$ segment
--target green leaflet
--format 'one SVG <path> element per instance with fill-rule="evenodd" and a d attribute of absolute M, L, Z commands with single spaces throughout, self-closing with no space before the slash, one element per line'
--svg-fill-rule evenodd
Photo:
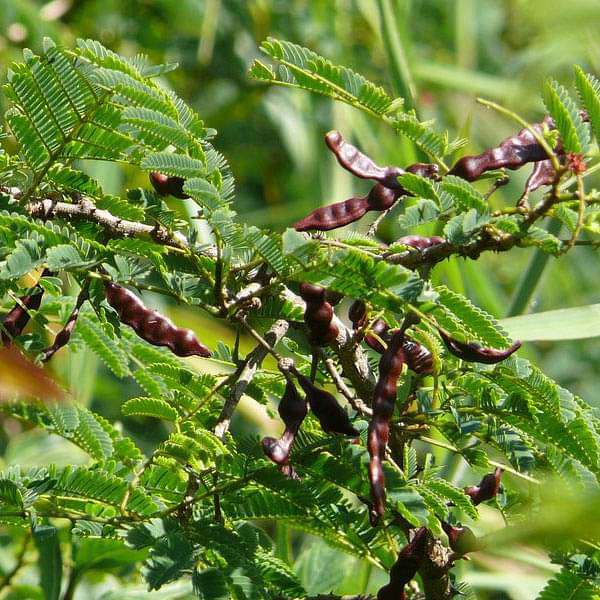
<path fill-rule="evenodd" d="M 250 74 L 253 78 L 271 83 L 291 85 L 309 90 L 349 104 L 381 116 L 397 111 L 403 106 L 400 100 L 393 101 L 382 88 L 372 83 L 350 69 L 336 65 L 308 49 L 295 44 L 270 37 L 261 44 L 260 50 L 281 65 L 277 70 L 256 59 L 250 69 Z"/>
<path fill-rule="evenodd" d="M 147 416 L 172 421 L 176 420 L 178 416 L 177 410 L 160 398 L 140 397 L 142 398 L 134 398 L 129 400 L 123 404 L 121 409 L 124 415 L 129 416 Z"/>

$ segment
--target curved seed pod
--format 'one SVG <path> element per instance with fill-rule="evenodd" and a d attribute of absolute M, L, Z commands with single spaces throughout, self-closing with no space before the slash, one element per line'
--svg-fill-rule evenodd
<path fill-rule="evenodd" d="M 389 437 L 390 421 L 395 407 L 397 382 L 405 362 L 405 356 L 403 348 L 404 336 L 403 332 L 398 331 L 392 337 L 379 362 L 379 378 L 375 388 L 372 405 L 373 414 L 368 431 L 368 450 L 370 455 L 369 476 L 373 506 L 371 517 L 371 522 L 374 526 L 384 513 L 386 496 L 385 487 L 385 480 L 382 466 Z"/>
<path fill-rule="evenodd" d="M 135 294 L 123 287 L 111 282 L 105 282 L 105 295 L 110 306 L 116 310 L 122 323 L 131 326 L 139 337 L 154 345 L 167 347 L 175 354 L 183 357 L 195 355 L 206 357 L 212 356 L 210 350 L 199 342 L 195 335 L 191 330 L 176 327 L 170 320 L 156 311 L 147 308 L 144 304 Z"/>
<path fill-rule="evenodd" d="M 319 208 L 312 212 L 303 219 L 294 224 L 294 228 L 298 231 L 308 231 L 313 230 L 326 231 L 347 225 L 358 220 L 369 211 L 382 211 L 390 209 L 398 199 L 408 193 L 396 181 L 396 176 L 406 172 L 396 167 L 390 167 L 382 169 L 352 146 L 342 142 L 355 150 L 362 158 L 358 162 L 362 164 L 362 169 L 356 171 L 349 167 L 350 163 L 345 159 L 340 164 L 358 176 L 365 178 L 374 179 L 379 182 L 374 186 L 366 197 L 354 197 L 344 201 Z M 416 163 L 406 168 L 407 172 L 433 179 L 439 179 L 439 165 L 424 163 Z M 365 161 L 369 161 L 370 168 Z M 395 173 L 392 177 L 391 173 Z"/>
<path fill-rule="evenodd" d="M 470 486 L 465 488 L 464 491 L 471 499 L 471 500 L 475 506 L 483 502 L 494 498 L 498 493 L 500 486 L 503 469 L 497 467 L 494 472 L 485 475 L 480 482 L 478 486 Z"/>
<path fill-rule="evenodd" d="M 168 176 L 164 174 L 156 172 L 150 172 L 149 177 L 150 181 L 156 192 L 161 196 L 171 195 L 180 199 L 186 199 L 190 196 L 183 192 L 183 188 L 185 181 L 183 178 L 175 176 Z"/>
<path fill-rule="evenodd" d="M 444 238 L 437 236 L 426 237 L 414 235 L 400 237 L 396 242 L 397 244 L 401 244 L 412 247 L 419 250 L 423 250 L 432 246 L 447 242 Z"/>
<path fill-rule="evenodd" d="M 429 350 L 421 344 L 418 343 L 406 337 L 402 346 L 405 354 L 407 365 L 414 372 L 421 375 L 428 375 L 433 373 L 433 356 Z"/>
<path fill-rule="evenodd" d="M 450 548 L 458 554 L 463 555 L 481 549 L 482 545 L 480 541 L 468 527 L 460 526 L 454 526 L 442 520 L 441 525 L 443 530 L 447 534 Z"/>
<path fill-rule="evenodd" d="M 506 359 L 519 349 L 522 345 L 520 341 L 515 341 L 507 350 L 500 350 L 483 347 L 479 344 L 475 342 L 461 342 L 453 338 L 445 331 L 439 329 L 439 334 L 449 351 L 460 359 L 472 362 L 476 362 L 486 364 L 496 364 Z"/>
<path fill-rule="evenodd" d="M 514 136 L 505 139 L 496 147 L 487 150 L 479 155 L 466 156 L 461 158 L 452 168 L 449 173 L 470 181 L 478 179 L 484 172 L 497 169 L 504 168 L 515 170 L 528 163 L 545 160 L 549 157 L 529 129 L 524 128 Z M 554 124 L 551 118 L 546 115 L 543 122 L 531 125 L 538 133 L 542 134 L 545 126 L 554 128 Z"/>
<path fill-rule="evenodd" d="M 327 296 L 327 291 L 322 287 L 307 283 L 302 283 L 299 290 L 300 296 L 306 301 L 306 307 L 304 315 L 304 319 L 309 331 L 309 338 L 312 344 L 319 345 L 326 345 L 335 340 L 339 332 L 338 327 L 332 323 L 334 313 L 332 305 L 326 300 Z"/>
<path fill-rule="evenodd" d="M 334 433 L 356 437 L 360 434 L 353 426 L 346 412 L 333 395 L 326 391 L 317 387 L 306 377 L 297 371 L 295 374 L 302 388 L 306 394 L 306 398 L 311 409 L 317 418 L 323 430 L 328 433 Z"/>
<path fill-rule="evenodd" d="M 370 210 L 367 197 L 354 197 L 344 201 L 319 208 L 312 212 L 303 219 L 294 224 L 295 230 L 300 232 L 313 230 L 326 231 L 341 227 L 354 222 L 361 218 Z"/>
<path fill-rule="evenodd" d="M 263 450 L 267 457 L 280 466 L 288 464 L 289 460 L 289 455 L 296 435 L 308 411 L 307 403 L 300 395 L 292 382 L 288 380 L 284 393 L 279 404 L 278 411 L 285 425 L 285 430 L 279 440 L 271 437 L 265 437 L 262 441 Z"/>
<path fill-rule="evenodd" d="M 327 133 L 325 137 L 326 144 L 336 157 L 339 164 L 348 171 L 359 178 L 368 179 L 372 179 L 391 189 L 401 189 L 397 179 L 398 176 L 404 174 L 405 171 L 397 167 L 381 167 L 375 164 L 369 157 L 362 153 L 354 146 L 344 140 L 341 133 L 335 130 Z"/>
<path fill-rule="evenodd" d="M 405 587 L 415 576 L 422 563 L 426 553 L 429 539 L 429 535 L 426 527 L 422 527 L 416 530 L 411 541 L 403 547 L 398 556 L 397 560 L 390 570 L 390 579 L 389 583 L 382 587 L 377 594 L 377 600 L 406 600 Z"/>
<path fill-rule="evenodd" d="M 39 310 L 43 295 L 43 289 L 38 285 L 36 285 L 33 292 L 20 298 L 20 302 L 11 309 L 2 322 L 3 328 L 0 332 L 0 338 L 4 346 L 9 346 L 14 338 L 21 334 L 30 319 L 29 311 L 34 310 Z"/>

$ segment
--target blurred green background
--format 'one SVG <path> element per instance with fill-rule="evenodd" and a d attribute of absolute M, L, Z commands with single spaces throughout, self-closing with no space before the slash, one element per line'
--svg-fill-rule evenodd
<path fill-rule="evenodd" d="M 246 75 L 248 65 L 258 53 L 258 43 L 269 35 L 297 42 L 359 72 L 405 98 L 422 119 L 436 119 L 436 127 L 471 140 L 464 152 L 478 152 L 515 132 L 514 124 L 476 104 L 477 95 L 498 101 L 533 122 L 544 114 L 538 91 L 548 75 L 569 84 L 574 63 L 597 75 L 600 70 L 600 42 L 596 36 L 600 19 L 600 3 L 596 0 L 419 0 L 131 0 L 0 0 L 0 78 L 24 47 L 39 49 L 44 35 L 70 46 L 78 36 L 98 39 L 113 50 L 130 56 L 143 51 L 155 62 L 178 62 L 181 67 L 164 81 L 194 107 L 209 126 L 218 129 L 217 146 L 229 159 L 238 184 L 236 208 L 247 222 L 281 230 L 317 206 L 362 193 L 368 186 L 341 170 L 326 149 L 322 135 L 336 127 L 381 164 L 407 165 L 418 158 L 413 145 L 364 115 L 303 92 L 270 88 L 251 82 Z M 498 318 L 506 316 L 520 291 L 532 297 L 526 310 L 535 312 L 599 302 L 597 288 L 600 266 L 593 251 L 580 247 L 559 261 L 550 258 L 538 283 L 523 280 L 535 250 L 516 250 L 507 255 L 486 255 L 477 263 L 456 258 L 437 267 L 434 278 L 460 291 Z M 541 552 L 509 545 L 502 560 L 480 552 L 463 570 L 482 599 L 533 599 L 553 569 Z M 525 352 L 555 379 L 599 408 L 600 401 L 594 392 L 600 360 L 600 343 L 594 339 L 526 345 Z M 82 350 L 62 353 L 55 368 L 79 401 L 114 420 L 120 419 L 119 406 L 137 392 L 134 385 L 116 381 Z M 297 538 L 294 547 L 295 563 L 311 593 L 331 590 L 331 574 L 349 573 L 348 578 L 370 577 L 346 558 L 309 538 Z M 36 463 L 43 453 L 45 461 L 76 461 L 73 450 L 42 434 L 4 428 L 2 462 Z M 141 173 L 112 165 L 90 164 L 85 168 L 103 182 L 106 191 L 118 193 L 129 187 L 148 185 Z M 214 346 L 219 339 L 231 340 L 231 332 L 197 314 L 170 307 L 179 322 L 203 329 L 203 341 Z M 131 418 L 122 426 L 148 449 L 166 434 L 159 426 Z M 515 203 L 527 173 L 518 173 L 492 200 L 498 206 Z M 398 209 L 380 227 L 381 237 L 388 242 L 405 233 L 398 225 Z M 244 415 L 249 422 L 257 418 L 247 405 Z M 342 568 L 323 568 L 335 559 Z"/>

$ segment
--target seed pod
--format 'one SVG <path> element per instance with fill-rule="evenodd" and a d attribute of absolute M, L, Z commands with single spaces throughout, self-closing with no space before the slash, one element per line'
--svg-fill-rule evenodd
<path fill-rule="evenodd" d="M 471 500 L 475 506 L 483 502 L 494 498 L 498 493 L 500 486 L 503 469 L 497 467 L 493 473 L 487 474 L 483 477 L 478 486 L 470 486 L 465 488 L 464 491 L 471 499 Z"/>
<path fill-rule="evenodd" d="M 415 576 L 425 557 L 430 536 L 426 528 L 422 527 L 415 531 L 412 539 L 400 552 L 396 561 L 390 571 L 390 579 L 389 583 L 382 587 L 377 594 L 377 600 L 406 600 L 405 587 Z"/>
<path fill-rule="evenodd" d="M 200 343 L 192 330 L 176 327 L 170 320 L 156 311 L 147 308 L 137 296 L 125 288 L 112 282 L 105 282 L 105 295 L 110 306 L 115 309 L 121 322 L 132 327 L 139 337 L 154 345 L 167 347 L 178 356 L 185 357 L 195 355 L 206 357 L 212 356 L 210 350 Z"/>
<path fill-rule="evenodd" d="M 307 403 L 300 395 L 292 382 L 288 380 L 284 394 L 279 404 L 278 411 L 285 425 L 285 430 L 279 440 L 271 437 L 265 437 L 262 441 L 263 452 L 274 462 L 279 465 L 284 465 L 289 463 L 289 455 L 296 435 L 308 411 Z"/>
<path fill-rule="evenodd" d="M 379 378 L 376 385 L 372 405 L 373 414 L 368 431 L 368 450 L 370 455 L 369 472 L 369 478 L 371 486 L 371 495 L 373 502 L 373 509 L 371 515 L 371 523 L 375 526 L 385 511 L 385 479 L 382 466 L 389 437 L 390 423 L 395 406 L 397 385 L 398 378 L 401 374 L 405 359 L 405 354 L 403 349 L 404 333 L 398 330 L 392 337 L 379 362 Z"/>
<path fill-rule="evenodd" d="M 43 295 L 43 289 L 38 285 L 36 285 L 33 292 L 20 298 L 20 302 L 15 305 L 6 316 L 2 323 L 3 328 L 0 332 L 0 338 L 4 346 L 9 346 L 13 338 L 20 335 L 30 320 L 29 310 L 39 310 Z"/>
<path fill-rule="evenodd" d="M 325 137 L 326 143 L 335 155 L 340 165 L 356 176 L 365 179 L 371 179 L 377 182 L 366 197 L 355 197 L 317 209 L 295 224 L 294 228 L 298 231 L 308 231 L 313 230 L 326 231 L 347 225 L 360 219 L 369 211 L 384 211 L 389 209 L 400 197 L 408 194 L 397 181 L 398 176 L 408 172 L 432 179 L 439 179 L 439 168 L 436 164 L 417 163 L 410 166 L 405 170 L 398 167 L 380 167 L 356 148 L 345 141 L 339 132 L 331 131 Z"/>
<path fill-rule="evenodd" d="M 150 181 L 156 192 L 161 196 L 171 195 L 180 199 L 186 199 L 190 197 L 182 190 L 185 182 L 183 178 L 175 176 L 168 176 L 164 174 L 156 172 L 150 172 L 149 177 Z"/>
<path fill-rule="evenodd" d="M 437 330 L 449 351 L 460 359 L 471 362 L 476 362 L 486 364 L 496 364 L 506 359 L 520 348 L 522 344 L 517 340 L 507 350 L 500 350 L 483 347 L 479 344 L 475 342 L 461 342 L 453 338 L 446 332 L 442 330 Z"/>
<path fill-rule="evenodd" d="M 342 202 L 336 203 L 316 209 L 304 218 L 293 225 L 295 230 L 300 232 L 313 230 L 326 231 L 338 228 L 354 222 L 363 217 L 369 209 L 369 206 L 367 197 L 353 197 Z"/>
<path fill-rule="evenodd" d="M 332 305 L 326 299 L 327 291 L 322 287 L 307 283 L 302 283 L 300 286 L 300 296 L 306 301 L 306 307 L 304 315 L 304 319 L 309 331 L 309 338 L 312 344 L 321 346 L 327 345 L 336 339 L 339 332 L 337 326 L 332 323 L 334 313 Z"/>
<path fill-rule="evenodd" d="M 444 238 L 437 236 L 426 237 L 414 235 L 410 235 L 399 238 L 396 243 L 401 244 L 412 247 L 419 250 L 423 250 L 432 246 L 447 242 Z"/>
<path fill-rule="evenodd" d="M 408 368 L 420 375 L 430 375 L 433 371 L 433 357 L 430 351 L 422 345 L 406 337 L 405 338 L 403 344 L 403 348 L 405 355 Z"/>
<path fill-rule="evenodd" d="M 381 167 L 377 165 L 367 156 L 362 153 L 354 146 L 344 140 L 341 133 L 337 131 L 331 131 L 326 134 L 325 139 L 327 145 L 334 154 L 340 165 L 354 175 L 360 178 L 374 180 L 391 189 L 400 189 L 397 177 L 405 172 L 397 167 Z"/>
<path fill-rule="evenodd" d="M 443 530 L 447 534 L 450 548 L 457 554 L 462 555 L 479 550 L 482 546 L 481 543 L 474 534 L 468 527 L 460 526 L 454 526 L 442 520 L 441 525 Z"/>
<path fill-rule="evenodd" d="M 504 168 L 515 170 L 528 163 L 545 160 L 549 157 L 546 152 L 529 129 L 524 128 L 515 135 L 502 141 L 497 147 L 489 149 L 479 155 L 462 157 L 450 170 L 450 174 L 458 176 L 469 181 L 473 181 L 479 178 L 484 172 Z M 543 121 L 532 126 L 538 133 L 542 134 L 545 126 L 554 128 L 554 124 L 551 118 L 546 116 Z"/>
<path fill-rule="evenodd" d="M 359 432 L 353 426 L 346 412 L 333 395 L 326 391 L 317 387 L 306 377 L 296 371 L 296 376 L 302 388 L 306 394 L 306 398 L 311 409 L 319 421 L 322 428 L 325 432 L 351 436 L 358 436 Z"/>

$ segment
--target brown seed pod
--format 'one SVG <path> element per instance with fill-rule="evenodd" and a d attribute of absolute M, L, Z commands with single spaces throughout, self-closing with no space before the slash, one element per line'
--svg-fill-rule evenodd
<path fill-rule="evenodd" d="M 475 506 L 485 501 L 492 499 L 497 495 L 500 488 L 501 480 L 503 469 L 497 467 L 494 472 L 485 475 L 480 482 L 478 486 L 472 486 L 466 487 L 464 491 L 471 499 L 471 500 Z"/>
<path fill-rule="evenodd" d="M 156 311 L 147 308 L 141 300 L 132 292 L 123 287 L 112 282 L 105 282 L 105 295 L 110 306 L 115 309 L 121 322 L 132 327 L 139 337 L 154 345 L 167 347 L 175 354 L 182 357 L 196 355 L 204 357 L 210 357 L 211 353 L 209 349 L 200 343 L 193 331 L 177 327 L 167 318 Z"/>
<path fill-rule="evenodd" d="M 379 378 L 375 388 L 372 405 L 373 413 L 368 432 L 368 450 L 370 455 L 369 472 L 369 478 L 371 486 L 371 495 L 373 502 L 373 509 L 371 515 L 371 522 L 374 526 L 384 513 L 386 496 L 385 487 L 385 479 L 383 471 L 383 462 L 389 437 L 390 423 L 395 406 L 397 382 L 405 362 L 405 354 L 403 349 L 404 333 L 398 330 L 392 337 L 379 362 Z"/>
<path fill-rule="evenodd" d="M 292 382 L 288 381 L 282 398 L 279 404 L 278 411 L 285 425 L 285 429 L 280 439 L 276 439 L 271 437 L 265 437 L 262 441 L 263 452 L 274 462 L 279 465 L 286 465 L 289 461 L 289 455 L 296 435 L 308 411 L 307 403 L 300 395 Z"/>
<path fill-rule="evenodd" d="M 405 337 L 403 344 L 403 348 L 405 355 L 408 368 L 420 375 L 428 375 L 433 373 L 433 357 L 430 351 L 422 345 L 407 337 Z"/>
<path fill-rule="evenodd" d="M 333 395 L 326 391 L 317 387 L 305 376 L 298 372 L 294 373 L 306 395 L 306 399 L 311 409 L 317 418 L 323 430 L 328 433 L 334 433 L 351 436 L 358 436 L 359 432 L 353 426 L 346 412 Z"/>
<path fill-rule="evenodd" d="M 0 338 L 4 346 L 9 346 L 13 338 L 20 335 L 28 323 L 30 319 L 29 311 L 36 310 L 40 308 L 43 295 L 43 290 L 38 284 L 32 293 L 21 297 L 19 302 L 9 312 L 4 319 L 2 323 L 3 328 L 0 332 Z"/>
<path fill-rule="evenodd" d="M 379 167 L 369 158 L 352 145 L 345 141 L 340 133 L 336 131 L 331 131 L 325 136 L 326 143 L 335 155 L 340 165 L 354 175 L 364 179 L 371 179 L 377 182 L 366 197 L 355 197 L 317 209 L 295 224 L 294 228 L 298 231 L 308 231 L 313 230 L 326 231 L 347 225 L 360 219 L 369 211 L 385 211 L 392 207 L 399 198 L 408 194 L 397 181 L 398 176 L 408 172 L 432 179 L 439 179 L 439 168 L 436 164 L 417 163 L 410 166 L 405 170 L 398 167 Z"/>
<path fill-rule="evenodd" d="M 471 362 L 476 362 L 486 364 L 496 364 L 506 359 L 519 349 L 522 345 L 520 341 L 515 341 L 507 350 L 500 350 L 483 347 L 479 344 L 475 342 L 461 342 L 453 338 L 446 332 L 442 330 L 437 330 L 449 351 L 460 359 Z"/>
<path fill-rule="evenodd" d="M 150 172 L 149 177 L 150 181 L 156 192 L 161 196 L 171 195 L 179 199 L 186 199 L 190 197 L 182 190 L 185 183 L 183 178 L 175 176 L 170 176 L 156 172 Z"/>
<path fill-rule="evenodd" d="M 441 525 L 443 530 L 447 534 L 450 548 L 457 554 L 462 555 L 479 550 L 482 546 L 482 544 L 470 529 L 464 526 L 454 526 L 442 520 Z"/>
<path fill-rule="evenodd" d="M 312 344 L 322 346 L 327 345 L 336 339 L 339 332 L 337 326 L 332 323 L 334 313 L 332 305 L 326 300 L 327 296 L 327 291 L 322 287 L 307 283 L 301 283 L 299 291 L 301 297 L 305 300 L 306 304 L 304 319 L 309 331 L 309 339 Z"/>
<path fill-rule="evenodd" d="M 484 172 L 504 168 L 515 170 L 528 163 L 545 160 L 549 157 L 546 152 L 529 129 L 524 128 L 515 135 L 505 139 L 497 147 L 491 148 L 480 154 L 462 157 L 450 170 L 450 174 L 458 176 L 469 181 L 473 181 L 479 178 Z M 544 127 L 554 128 L 553 120 L 547 115 L 541 123 L 531 125 L 538 133 L 543 134 Z"/>
<path fill-rule="evenodd" d="M 389 583 L 382 587 L 377 594 L 377 600 L 406 600 L 405 587 L 415 576 L 425 557 L 430 536 L 427 529 L 424 526 L 415 530 L 411 541 L 401 550 L 395 563 L 390 570 L 390 579 Z"/>

